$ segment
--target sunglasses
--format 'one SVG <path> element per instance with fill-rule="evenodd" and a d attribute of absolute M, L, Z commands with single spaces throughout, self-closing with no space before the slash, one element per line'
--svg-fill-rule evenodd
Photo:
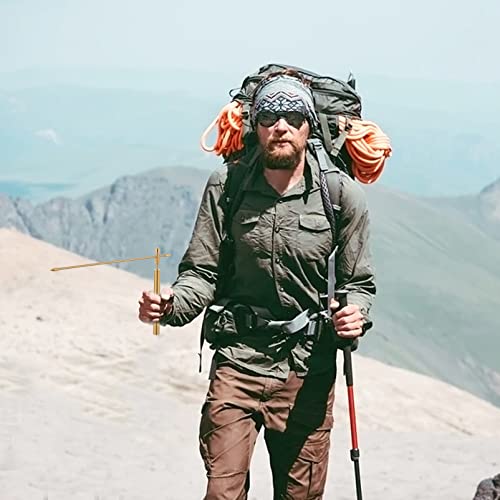
<path fill-rule="evenodd" d="M 282 118 L 291 126 L 297 129 L 299 129 L 302 125 L 306 119 L 305 115 L 301 113 L 296 111 L 282 112 L 277 113 L 272 111 L 262 111 L 258 113 L 256 119 L 257 123 L 265 127 L 270 127 L 277 123 L 280 118 Z"/>

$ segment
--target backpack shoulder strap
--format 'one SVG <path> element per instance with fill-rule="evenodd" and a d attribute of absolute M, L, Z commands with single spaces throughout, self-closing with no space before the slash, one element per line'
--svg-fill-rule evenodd
<path fill-rule="evenodd" d="M 330 199 L 334 213 L 335 217 L 338 218 L 340 214 L 341 210 L 342 189 L 343 185 L 341 171 L 338 169 L 327 171 L 327 182 Z"/>
<path fill-rule="evenodd" d="M 248 183 L 253 171 L 254 164 L 257 159 L 259 152 L 257 149 L 249 155 L 248 161 L 242 160 L 236 163 L 229 163 L 227 166 L 228 169 L 227 176 L 224 186 L 222 200 L 222 207 L 224 214 L 224 218 L 223 225 L 225 236 L 231 238 L 231 222 L 235 213 L 238 209 L 244 195 L 244 188 Z"/>
<path fill-rule="evenodd" d="M 337 231 L 339 218 L 341 209 L 342 182 L 340 169 L 332 163 L 325 149 L 321 140 L 314 138 L 308 141 L 317 160 L 319 165 L 319 171 L 322 201 L 326 216 L 330 224 L 332 233 L 332 238 L 335 246 L 338 244 L 337 239 Z"/>
<path fill-rule="evenodd" d="M 225 235 L 229 235 L 230 233 L 231 221 L 241 201 L 243 189 L 241 189 L 244 179 L 247 173 L 247 166 L 239 163 L 235 164 L 228 164 L 227 178 L 224 185 L 222 202 L 222 206 L 224 214 L 223 226 Z"/>

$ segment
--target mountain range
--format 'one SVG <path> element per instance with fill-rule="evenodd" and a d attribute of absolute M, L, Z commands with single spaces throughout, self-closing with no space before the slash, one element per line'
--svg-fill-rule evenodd
<path fill-rule="evenodd" d="M 467 390 L 500 406 L 500 324 L 497 312 L 500 307 L 500 245 L 498 229 L 499 180 L 477 194 L 464 199 L 440 199 L 416 197 L 379 186 L 365 187 L 372 218 L 372 241 L 379 293 L 373 311 L 375 326 L 362 342 L 361 352 L 390 364 L 433 376 Z M 177 265 L 188 243 L 201 194 L 208 171 L 175 167 L 153 170 L 139 175 L 121 177 L 112 184 L 76 199 L 60 197 L 35 205 L 23 199 L 0 195 L 0 227 L 10 227 L 92 259 L 103 261 L 153 255 L 156 247 L 173 255 L 162 261 L 162 283 L 175 279 Z M 152 260 L 118 264 L 122 268 L 151 279 L 153 274 Z M 50 262 L 48 268 L 71 265 L 71 262 Z"/>

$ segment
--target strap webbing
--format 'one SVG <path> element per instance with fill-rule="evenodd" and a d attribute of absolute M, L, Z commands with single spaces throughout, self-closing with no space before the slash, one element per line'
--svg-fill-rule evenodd
<path fill-rule="evenodd" d="M 329 153 L 332 151 L 333 145 L 332 137 L 331 135 L 327 117 L 324 113 L 320 113 L 319 118 L 323 139 L 326 151 Z"/>
<path fill-rule="evenodd" d="M 346 125 L 343 131 L 339 134 L 334 143 L 330 151 L 328 151 L 332 157 L 336 158 L 338 155 L 341 149 L 344 144 L 348 134 L 352 127 L 352 123 L 350 119 L 346 117 Z"/>
<path fill-rule="evenodd" d="M 331 164 L 322 142 L 317 137 L 309 140 L 316 158 L 319 164 L 319 175 L 322 201 L 326 216 L 330 224 L 332 235 L 332 240 L 335 246 L 337 240 L 336 225 L 336 217 L 330 191 L 330 185 L 334 185 L 339 186 L 340 180 L 339 169 Z M 336 183 L 333 179 L 330 183 L 327 180 L 327 174 L 333 173 L 334 171 L 337 175 Z"/>
<path fill-rule="evenodd" d="M 299 314 L 291 320 L 287 321 L 271 321 L 267 324 L 267 328 L 272 329 L 276 329 L 287 335 L 291 335 L 300 331 L 306 327 L 309 323 L 309 310 L 305 310 Z"/>

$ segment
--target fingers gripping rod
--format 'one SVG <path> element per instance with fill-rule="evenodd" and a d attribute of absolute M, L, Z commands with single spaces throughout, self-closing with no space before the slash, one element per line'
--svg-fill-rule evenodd
<path fill-rule="evenodd" d="M 160 295 L 160 267 L 159 269 L 160 261 L 160 252 L 159 248 L 156 248 L 155 262 L 154 279 L 154 290 L 155 294 Z M 160 331 L 160 323 L 153 323 L 153 335 L 159 335 Z"/>

